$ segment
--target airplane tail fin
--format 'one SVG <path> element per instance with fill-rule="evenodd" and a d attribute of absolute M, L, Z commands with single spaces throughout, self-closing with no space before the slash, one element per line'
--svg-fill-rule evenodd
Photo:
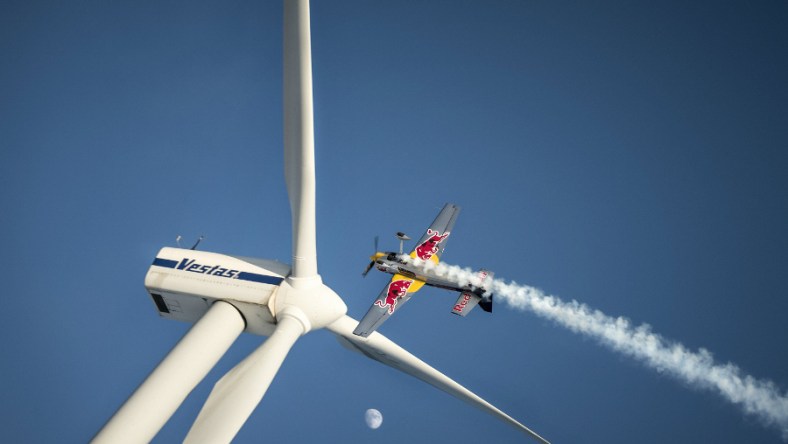
<path fill-rule="evenodd" d="M 491 313 L 492 311 L 493 298 L 493 294 L 490 289 L 494 274 L 494 271 L 480 270 L 479 274 L 482 279 L 482 288 L 486 293 L 481 295 L 481 300 L 478 305 L 486 312 Z"/>
<path fill-rule="evenodd" d="M 460 316 L 464 317 L 481 301 L 481 297 L 469 291 L 461 293 L 457 301 L 452 309 L 452 313 Z"/>
<path fill-rule="evenodd" d="M 478 305 L 482 308 L 485 312 L 492 313 L 493 297 L 492 293 L 490 295 L 483 297 L 482 298 Z"/>

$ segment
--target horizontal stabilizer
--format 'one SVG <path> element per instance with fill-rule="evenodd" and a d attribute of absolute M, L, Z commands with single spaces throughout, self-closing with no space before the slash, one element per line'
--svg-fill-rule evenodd
<path fill-rule="evenodd" d="M 481 301 L 481 297 L 469 291 L 461 293 L 455 304 L 452 309 L 452 313 L 460 316 L 464 317 Z"/>

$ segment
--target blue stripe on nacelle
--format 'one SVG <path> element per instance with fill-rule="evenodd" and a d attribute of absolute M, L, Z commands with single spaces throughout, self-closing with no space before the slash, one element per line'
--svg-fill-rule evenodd
<path fill-rule="evenodd" d="M 171 260 L 159 258 L 158 257 L 153 260 L 153 265 L 169 268 L 174 268 L 178 265 L 178 261 Z"/>
<path fill-rule="evenodd" d="M 283 280 L 283 278 L 272 276 L 258 274 L 246 272 L 242 272 L 238 275 L 237 279 L 268 284 L 275 285 L 279 285 Z"/>
<path fill-rule="evenodd" d="M 275 285 L 279 285 L 283 280 L 283 278 L 279 277 L 247 272 L 239 272 L 234 278 L 247 281 Z M 164 259 L 156 257 L 154 260 L 152 265 L 175 269 L 178 265 L 179 262 L 174 260 Z"/>

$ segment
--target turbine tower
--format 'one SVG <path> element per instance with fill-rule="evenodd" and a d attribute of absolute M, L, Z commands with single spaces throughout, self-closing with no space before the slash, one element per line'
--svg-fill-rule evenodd
<path fill-rule="evenodd" d="M 285 176 L 292 217 L 292 268 L 270 260 L 238 257 L 214 253 L 165 247 L 157 255 L 145 278 L 146 288 L 163 317 L 191 321 L 195 324 L 105 425 L 94 438 L 95 443 L 127 443 L 149 442 L 243 331 L 268 336 L 264 343 L 228 372 L 217 382 L 184 440 L 190 443 L 215 443 L 230 442 L 262 399 L 289 351 L 299 337 L 313 330 L 328 329 L 346 347 L 417 378 L 507 422 L 540 442 L 547 442 L 534 432 L 378 333 L 362 338 L 351 333 L 359 322 L 346 315 L 346 306 L 340 297 L 323 283 L 317 269 L 315 205 L 315 179 L 309 0 L 284 0 L 284 80 L 283 91 Z"/>

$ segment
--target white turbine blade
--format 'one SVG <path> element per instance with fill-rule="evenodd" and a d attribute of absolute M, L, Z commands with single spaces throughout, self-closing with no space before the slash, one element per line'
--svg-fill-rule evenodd
<path fill-rule="evenodd" d="M 245 328 L 244 319 L 235 307 L 223 301 L 217 301 L 209 310 L 187 333 L 93 439 L 94 444 L 105 444 L 150 442 L 193 389 L 206 375 Z"/>
<path fill-rule="evenodd" d="M 317 275 L 316 251 L 314 143 L 311 52 L 309 8 L 309 0 L 284 0 L 284 55 L 283 68 L 284 152 L 285 176 L 291 208 L 292 224 L 292 278 L 307 278 Z"/>
<path fill-rule="evenodd" d="M 546 444 L 550 444 L 546 440 L 525 426 L 453 380 L 422 361 L 384 336 L 376 332 L 365 338 L 352 334 L 353 329 L 358 325 L 358 321 L 348 316 L 344 316 L 327 327 L 343 345 L 366 356 L 417 378 L 508 423 L 540 442 Z"/>
<path fill-rule="evenodd" d="M 230 443 L 237 433 L 262 399 L 286 356 L 297 339 L 305 330 L 301 322 L 291 316 L 284 316 L 279 322 L 274 332 L 263 344 L 227 373 L 217 382 L 185 439 L 184 443 Z"/>

